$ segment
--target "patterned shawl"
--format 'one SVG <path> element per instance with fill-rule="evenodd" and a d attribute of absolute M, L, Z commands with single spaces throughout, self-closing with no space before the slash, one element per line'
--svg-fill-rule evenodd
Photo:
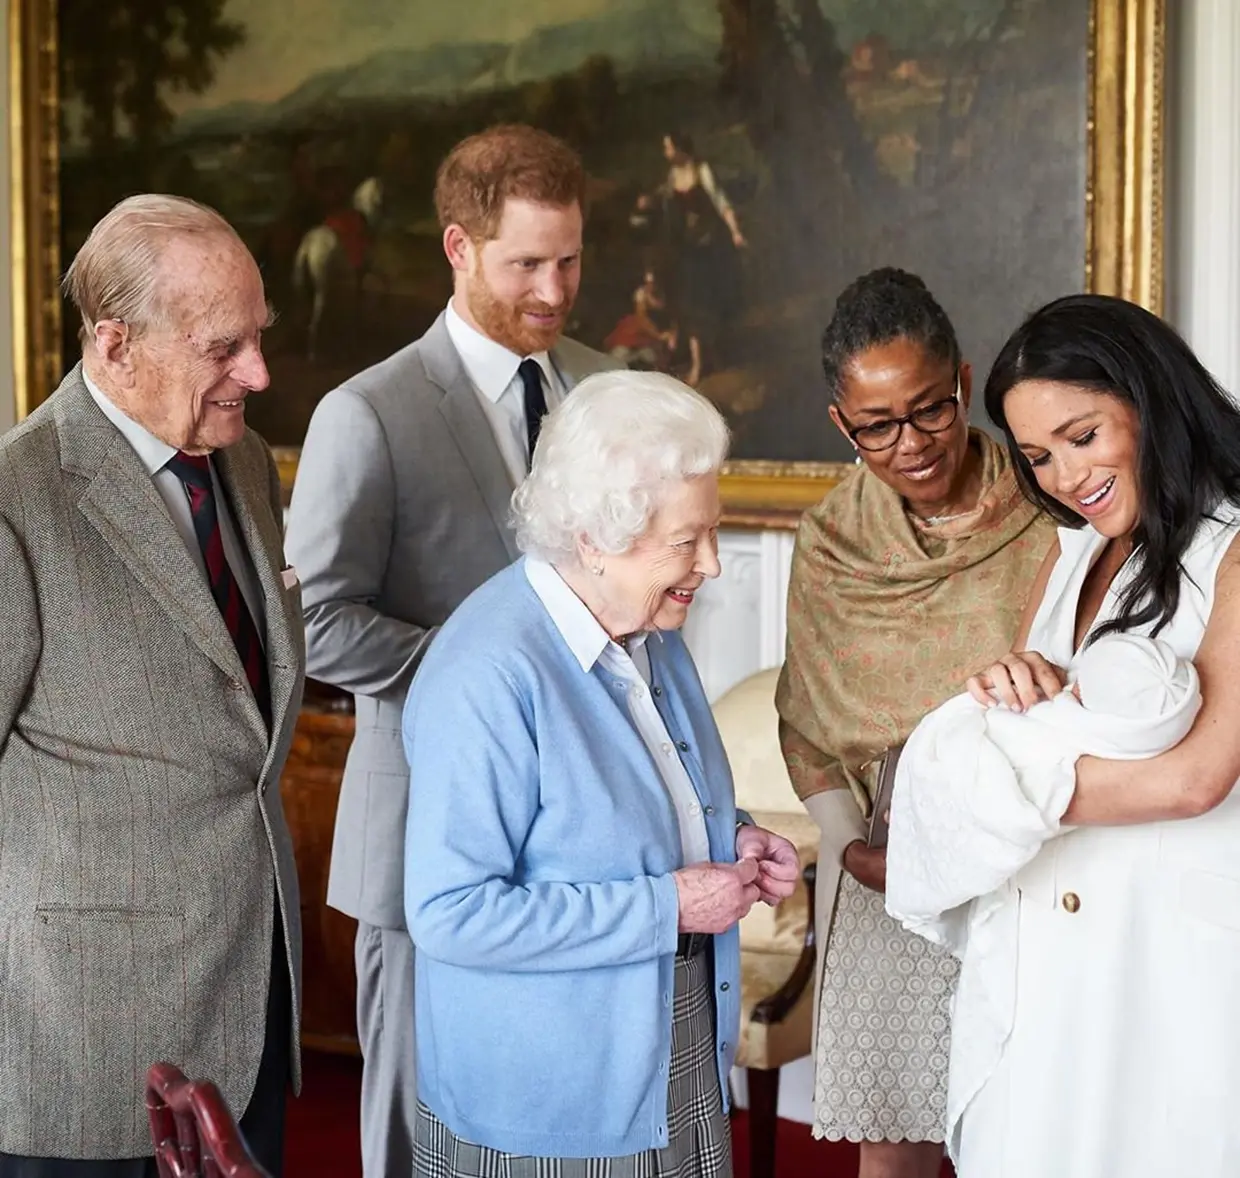
<path fill-rule="evenodd" d="M 1010 650 L 1030 588 L 1055 533 L 1054 523 L 1021 496 L 1005 449 L 985 433 L 973 429 L 970 440 L 982 456 L 982 492 L 975 510 L 939 523 L 924 522 L 907 512 L 900 496 L 861 465 L 804 516 L 799 527 L 789 590 L 786 659 L 776 694 L 782 746 L 792 782 L 802 799 L 825 789 L 850 787 L 864 816 L 869 817 L 877 758 L 890 746 L 904 742 L 922 716 L 961 690 L 968 675 Z"/>

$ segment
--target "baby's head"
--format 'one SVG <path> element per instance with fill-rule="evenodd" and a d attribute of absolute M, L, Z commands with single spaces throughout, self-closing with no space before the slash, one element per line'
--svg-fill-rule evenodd
<path fill-rule="evenodd" d="M 1165 641 L 1125 633 L 1112 633 L 1103 636 L 1086 648 L 1077 661 L 1073 692 L 1085 708 L 1129 719 L 1157 719 L 1173 708 L 1192 689 L 1194 677 L 1191 663 L 1178 657 Z"/>

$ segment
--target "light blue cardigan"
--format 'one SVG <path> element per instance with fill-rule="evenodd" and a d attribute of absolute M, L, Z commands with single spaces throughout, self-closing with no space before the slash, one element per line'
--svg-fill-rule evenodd
<path fill-rule="evenodd" d="M 438 634 L 414 680 L 404 711 L 403 732 L 410 770 L 405 879 L 406 919 L 417 949 L 415 1010 L 419 1097 L 458 1137 L 515 1154 L 568 1157 L 618 1156 L 666 1146 L 674 959 L 679 910 L 672 872 L 682 865 L 677 819 L 661 777 L 628 715 L 623 686 L 598 664 L 583 672 L 518 562 L 491 578 L 462 604 Z M 695 667 L 679 633 L 650 636 L 652 693 L 702 802 L 713 860 L 734 861 L 736 815 L 729 766 Z M 736 928 L 713 939 L 717 1060 L 724 1107 L 739 1021 L 739 948 Z"/>

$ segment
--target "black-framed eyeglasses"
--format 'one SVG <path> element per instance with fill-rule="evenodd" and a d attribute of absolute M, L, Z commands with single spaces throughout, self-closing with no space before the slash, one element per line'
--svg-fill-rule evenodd
<path fill-rule="evenodd" d="M 952 395 L 920 407 L 906 416 L 886 419 L 853 428 L 840 413 L 840 418 L 845 424 L 847 434 L 857 447 L 868 452 L 880 452 L 894 447 L 899 441 L 904 426 L 908 425 L 925 434 L 937 434 L 951 427 L 957 419 L 961 396 L 960 374 L 957 370 L 955 389 Z"/>

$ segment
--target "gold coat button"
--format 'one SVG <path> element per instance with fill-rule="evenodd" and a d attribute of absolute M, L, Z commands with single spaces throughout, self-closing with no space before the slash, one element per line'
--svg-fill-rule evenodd
<path fill-rule="evenodd" d="M 1062 898 L 1062 907 L 1069 913 L 1076 913 L 1080 907 L 1080 897 L 1075 893 L 1070 891 L 1065 893 Z"/>

